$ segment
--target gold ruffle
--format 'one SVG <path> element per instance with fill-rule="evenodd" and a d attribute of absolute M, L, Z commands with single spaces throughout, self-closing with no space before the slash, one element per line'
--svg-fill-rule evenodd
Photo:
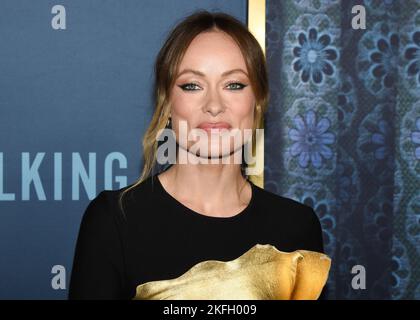
<path fill-rule="evenodd" d="M 297 300 L 301 299 L 309 300 L 318 298 L 327 280 L 331 264 L 331 260 L 327 255 L 313 251 L 299 250 L 292 252 L 281 252 L 271 245 L 257 244 L 235 260 L 225 262 L 214 260 L 203 261 L 195 265 L 180 277 L 173 279 L 148 282 L 137 286 L 135 300 L 204 300 Z"/>

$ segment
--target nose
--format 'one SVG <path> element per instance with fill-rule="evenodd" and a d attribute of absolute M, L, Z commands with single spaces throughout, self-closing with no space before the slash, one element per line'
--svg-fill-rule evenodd
<path fill-rule="evenodd" d="M 209 88 L 207 100 L 204 106 L 204 112 L 208 112 L 209 113 L 214 117 L 218 115 L 219 113 L 223 112 L 225 108 L 224 108 L 222 100 L 218 91 L 216 88 L 211 88 L 210 90 Z"/>

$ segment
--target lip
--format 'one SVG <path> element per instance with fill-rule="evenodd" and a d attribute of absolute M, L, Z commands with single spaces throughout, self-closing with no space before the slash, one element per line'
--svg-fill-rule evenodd
<path fill-rule="evenodd" d="M 209 131 L 212 129 L 231 129 L 231 125 L 225 122 L 202 122 L 197 128 L 203 129 L 204 130 Z"/>

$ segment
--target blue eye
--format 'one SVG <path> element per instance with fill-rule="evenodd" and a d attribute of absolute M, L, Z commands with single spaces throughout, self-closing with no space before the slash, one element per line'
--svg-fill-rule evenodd
<path fill-rule="evenodd" d="M 237 82 L 235 82 L 228 84 L 228 87 L 231 86 L 234 86 L 230 88 L 233 90 L 241 90 L 247 86 L 248 85 L 245 85 L 241 83 Z"/>
<path fill-rule="evenodd" d="M 196 84 L 194 83 L 186 83 L 188 84 L 180 85 L 179 86 L 180 88 L 185 91 L 196 91 L 198 90 L 193 88 L 200 87 Z"/>

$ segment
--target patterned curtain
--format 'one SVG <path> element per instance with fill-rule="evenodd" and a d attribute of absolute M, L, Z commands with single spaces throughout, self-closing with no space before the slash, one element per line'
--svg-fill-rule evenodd
<path fill-rule="evenodd" d="M 328 286 L 328 299 L 420 299 L 420 293 L 420 77 L 420 0 L 367 0 L 363 1 L 343 0 L 266 0 L 266 43 L 270 82 L 270 104 L 265 123 L 265 189 L 289 197 L 311 206 L 317 214 L 322 224 L 326 252 L 333 260 Z M 366 29 L 352 30 L 352 7 L 359 4 L 366 8 Z M 352 287 L 352 268 L 357 265 L 364 267 L 366 274 L 366 288 L 359 289 Z"/>

